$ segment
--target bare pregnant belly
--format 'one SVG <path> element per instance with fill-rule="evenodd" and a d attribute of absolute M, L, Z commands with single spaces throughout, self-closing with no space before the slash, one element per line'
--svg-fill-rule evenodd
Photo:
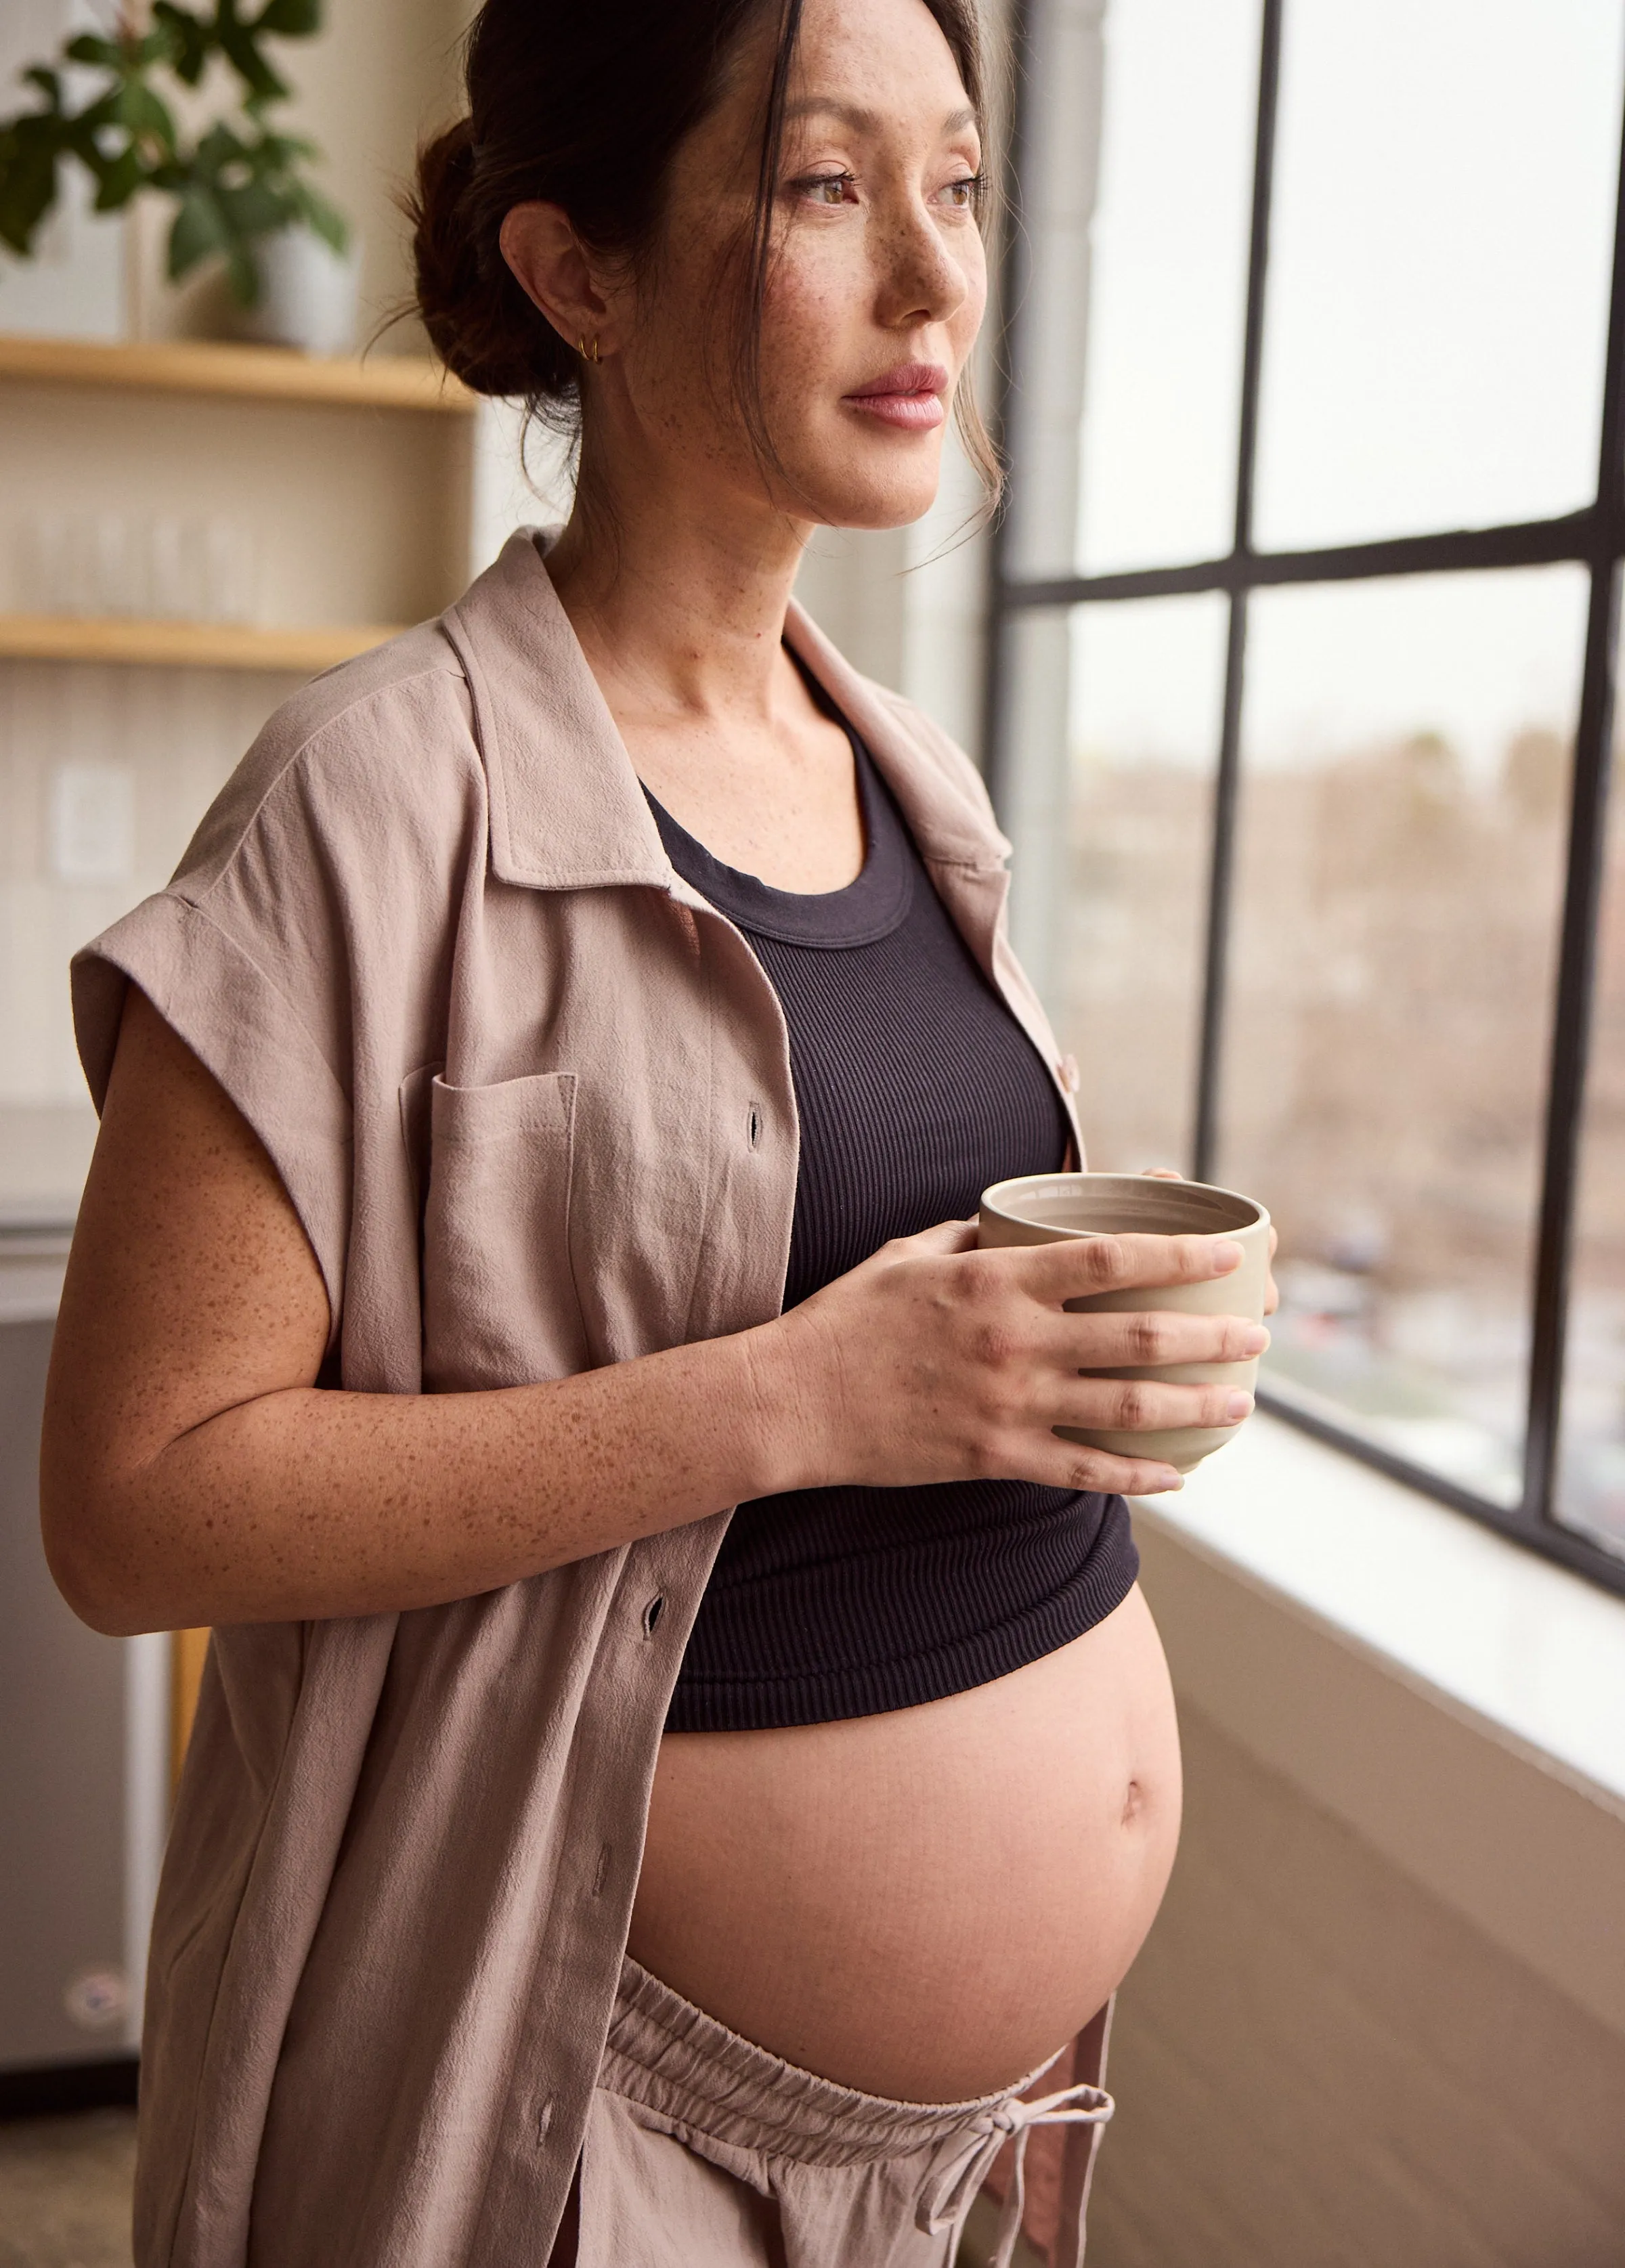
<path fill-rule="evenodd" d="M 1156 1912 L 1173 1859 L 1180 1809 L 1179 1760 L 1171 1690 L 1151 1615 L 1137 1587 L 1107 1620 L 1055 1653 L 991 1683 L 929 1705 L 855 1720 L 778 1730 L 668 1735 L 661 1746 L 629 1948 L 642 1964 L 736 2031 L 801 2067 L 866 2091 L 912 2101 L 953 2101 L 992 2091 L 1036 2066 L 1083 2026 L 1126 1974 Z"/>

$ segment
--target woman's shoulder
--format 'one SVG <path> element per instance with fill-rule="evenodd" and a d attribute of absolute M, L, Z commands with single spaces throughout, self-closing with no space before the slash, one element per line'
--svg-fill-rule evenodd
<path fill-rule="evenodd" d="M 461 836 L 471 799 L 480 793 L 481 769 L 469 688 L 455 649 L 438 622 L 414 628 L 329 671 L 301 688 L 274 711 L 205 814 L 171 883 L 188 896 L 210 890 L 255 836 L 279 836 L 286 850 L 296 838 L 313 855 L 342 859 L 344 843 L 360 837 L 376 852 L 381 837 L 394 832 L 421 842 L 442 833 Z"/>
<path fill-rule="evenodd" d="M 446 912 L 459 871 L 480 853 L 481 770 L 466 683 L 451 643 L 432 624 L 408 632 L 307 684 L 274 712 L 204 816 L 169 884 L 81 949 L 72 962 L 75 1019 L 82 1060 L 99 1108 L 109 1073 L 127 982 L 134 981 L 212 1072 L 281 1162 L 273 1131 L 279 1111 L 324 1123 L 336 1143 L 348 1107 L 347 1039 L 358 997 L 384 993 L 441 950 Z"/>

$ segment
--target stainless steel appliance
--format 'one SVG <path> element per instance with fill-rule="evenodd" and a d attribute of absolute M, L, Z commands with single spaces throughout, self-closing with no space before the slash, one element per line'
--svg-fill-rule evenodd
<path fill-rule="evenodd" d="M 37 1457 L 41 1410 L 68 1233 L 44 1221 L 0 1223 L 0 2110 L 41 2110 L 127 2095 L 132 2080 L 148 1927 L 167 1801 L 168 1641 L 162 1635 L 129 1640 L 100 1637 L 78 1622 L 57 1594 L 44 1559 L 38 1524 Z"/>

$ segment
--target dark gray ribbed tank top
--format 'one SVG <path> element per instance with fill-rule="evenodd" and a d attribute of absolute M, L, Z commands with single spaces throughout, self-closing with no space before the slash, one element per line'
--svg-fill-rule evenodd
<path fill-rule="evenodd" d="M 864 870 L 849 888 L 813 895 L 780 892 L 720 863 L 649 798 L 666 849 L 676 871 L 743 932 L 777 992 L 786 1016 L 801 1136 L 785 1307 L 792 1307 L 897 1236 L 975 1212 L 983 1188 L 1002 1177 L 1061 1167 L 1070 1136 L 1061 1101 L 1034 1048 L 982 973 L 937 896 L 901 814 L 863 747 L 853 739 L 868 844 Z M 1138 1568 L 1123 1498 L 1069 1493 L 1008 1479 L 897 1488 L 832 1487 L 782 1494 L 740 1506 L 727 1534 L 691 1637 L 666 1723 L 668 1730 L 744 1729 L 827 1721 L 903 1708 L 984 1683 L 1055 1650 L 1104 1618 L 1126 1596 Z"/>

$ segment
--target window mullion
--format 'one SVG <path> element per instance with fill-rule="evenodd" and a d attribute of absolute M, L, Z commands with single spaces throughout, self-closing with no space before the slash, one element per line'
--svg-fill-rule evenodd
<path fill-rule="evenodd" d="M 1012 492 L 1022 468 L 1012 460 L 1016 402 L 1020 383 L 1021 318 L 1030 273 L 1023 217 L 1025 170 L 1031 140 L 1031 55 L 1037 0 L 1008 0 L 1006 35 L 1011 64 L 1001 167 L 1001 232 L 997 272 L 998 334 L 993 345 L 990 413 L 991 435 L 1007 468 L 1005 494 L 990 526 L 987 548 L 986 622 L 982 711 L 982 769 L 994 811 L 1003 817 L 1009 788 L 1008 673 L 1011 626 L 1008 597 Z"/>
<path fill-rule="evenodd" d="M 1555 1008 L 1534 1292 L 1525 1466 L 1524 1518 L 1539 1525 L 1554 1521 L 1575 1211 L 1601 905 L 1616 689 L 1621 552 L 1625 546 L 1625 135 L 1622 131 L 1600 441 L 1595 546 L 1591 562 L 1592 587 L 1573 767 L 1566 882 Z"/>
<path fill-rule="evenodd" d="M 1245 657 L 1248 593 L 1245 581 L 1232 590 L 1220 747 L 1215 784 L 1200 1037 L 1194 1119 L 1193 1171 L 1198 1179 L 1209 1179 L 1216 1167 L 1218 1101 L 1226 990 Z M 1262 0 L 1259 85 L 1238 442 L 1233 558 L 1245 574 L 1251 551 L 1271 204 L 1275 147 L 1283 0 Z"/>

